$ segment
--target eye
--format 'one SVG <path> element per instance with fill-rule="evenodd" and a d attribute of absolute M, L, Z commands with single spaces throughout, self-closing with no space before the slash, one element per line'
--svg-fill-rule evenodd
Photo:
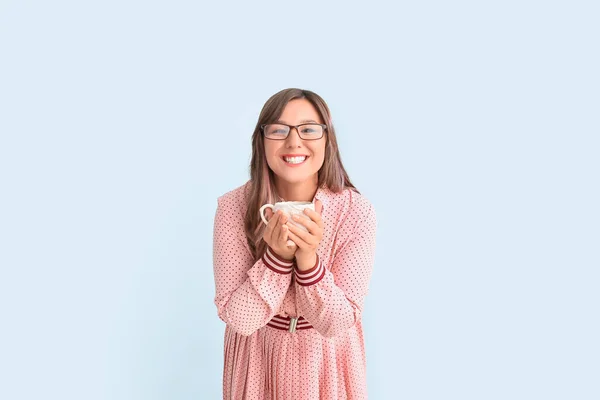
<path fill-rule="evenodd" d="M 320 136 L 322 133 L 322 127 L 319 125 L 312 124 L 308 124 L 301 127 L 300 132 L 305 136 Z"/>
<path fill-rule="evenodd" d="M 281 136 L 285 137 L 286 136 L 288 132 L 288 128 L 286 126 L 278 124 L 268 124 L 266 128 L 265 133 L 270 136 Z"/>

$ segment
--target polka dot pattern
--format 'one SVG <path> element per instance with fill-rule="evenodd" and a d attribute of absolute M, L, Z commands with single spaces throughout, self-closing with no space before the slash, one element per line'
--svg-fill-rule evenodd
<path fill-rule="evenodd" d="M 367 399 L 366 372 L 366 360 L 361 315 L 372 271 L 375 251 L 376 215 L 373 206 L 365 197 L 351 190 L 335 193 L 320 187 L 315 195 L 323 204 L 324 235 L 317 251 L 318 258 L 315 267 L 307 271 L 300 271 L 270 252 L 254 263 L 247 244 L 243 228 L 243 219 L 246 207 L 243 185 L 218 198 L 214 229 L 213 262 L 216 288 L 215 301 L 219 317 L 226 323 L 224 343 L 223 399 L 266 399 L 288 400 L 314 399 Z M 285 317 L 304 317 L 314 328 L 298 330 L 292 333 L 266 325 L 276 314 Z"/>

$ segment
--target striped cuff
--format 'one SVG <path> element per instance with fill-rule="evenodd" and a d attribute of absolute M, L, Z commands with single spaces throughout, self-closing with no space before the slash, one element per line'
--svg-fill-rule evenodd
<path fill-rule="evenodd" d="M 322 280 L 325 275 L 326 271 L 317 253 L 317 258 L 315 266 L 310 269 L 305 271 L 301 271 L 296 267 L 295 272 L 296 282 L 302 286 L 308 286 L 313 285 L 317 283 Z"/>
<path fill-rule="evenodd" d="M 281 258 L 274 253 L 268 245 L 267 249 L 263 255 L 262 259 L 267 267 L 275 272 L 282 274 L 290 274 L 293 269 L 293 260 L 286 260 Z"/>

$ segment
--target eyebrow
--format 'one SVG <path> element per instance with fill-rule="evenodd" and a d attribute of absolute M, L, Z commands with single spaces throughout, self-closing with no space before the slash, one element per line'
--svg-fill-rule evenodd
<path fill-rule="evenodd" d="M 318 122 L 314 120 L 304 120 L 300 121 L 300 124 L 305 123 L 314 123 L 318 124 Z M 276 123 L 285 124 L 286 124 L 286 123 L 280 120 L 277 120 Z"/>

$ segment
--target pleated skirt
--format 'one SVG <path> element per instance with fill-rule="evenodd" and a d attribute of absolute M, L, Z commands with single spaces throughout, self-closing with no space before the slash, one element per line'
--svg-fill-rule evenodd
<path fill-rule="evenodd" d="M 293 333 L 266 326 L 246 337 L 226 326 L 224 342 L 223 399 L 230 400 L 252 399 L 261 400 L 313 400 L 367 399 L 366 368 L 366 361 L 362 325 L 358 323 L 343 334 L 332 338 L 321 336 L 315 329 L 299 330 Z"/>

